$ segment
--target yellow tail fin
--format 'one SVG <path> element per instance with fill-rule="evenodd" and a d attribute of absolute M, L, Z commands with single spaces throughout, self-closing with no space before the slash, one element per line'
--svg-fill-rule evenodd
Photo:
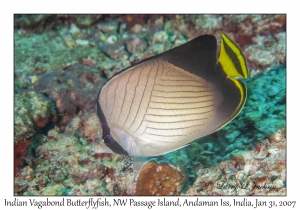
<path fill-rule="evenodd" d="M 248 78 L 249 75 L 245 58 L 241 50 L 228 36 L 223 33 L 222 35 L 222 39 L 220 55 L 218 60 L 221 65 L 222 65 L 223 69 L 229 78 L 230 77 L 235 77 Z"/>

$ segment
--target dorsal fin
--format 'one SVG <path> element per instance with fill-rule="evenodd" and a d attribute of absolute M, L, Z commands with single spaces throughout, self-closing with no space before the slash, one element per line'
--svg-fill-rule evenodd
<path fill-rule="evenodd" d="M 214 71 L 217 61 L 216 55 L 217 49 L 217 45 L 216 38 L 211 35 L 202 35 L 182 45 L 172 49 L 164 53 L 160 54 L 160 58 L 184 70 L 201 77 L 205 79 L 210 78 L 211 71 Z"/>

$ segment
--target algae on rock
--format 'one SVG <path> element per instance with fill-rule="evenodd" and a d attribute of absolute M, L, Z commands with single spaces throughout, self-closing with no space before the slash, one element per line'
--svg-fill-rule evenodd
<path fill-rule="evenodd" d="M 25 140 L 31 138 L 36 132 L 36 127 L 43 127 L 50 121 L 56 119 L 56 109 L 54 103 L 48 98 L 42 94 L 35 91 L 17 90 L 16 89 L 14 97 L 14 137 L 15 141 L 21 140 Z"/>

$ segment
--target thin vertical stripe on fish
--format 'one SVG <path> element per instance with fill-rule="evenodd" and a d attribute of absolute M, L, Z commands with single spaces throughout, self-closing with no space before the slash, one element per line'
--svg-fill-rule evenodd
<path fill-rule="evenodd" d="M 201 36 L 185 44 L 143 61 L 122 71 L 109 80 L 102 88 L 99 93 L 97 103 L 97 111 L 102 126 L 104 143 L 114 152 L 127 155 L 140 156 L 155 156 L 175 150 L 194 140 L 214 132 L 230 122 L 239 112 L 245 103 L 246 93 L 246 88 L 244 84 L 233 77 L 248 78 L 248 72 L 245 59 L 240 50 L 224 33 L 222 37 L 221 53 L 218 62 L 216 58 L 216 41 L 215 37 L 208 35 Z"/>

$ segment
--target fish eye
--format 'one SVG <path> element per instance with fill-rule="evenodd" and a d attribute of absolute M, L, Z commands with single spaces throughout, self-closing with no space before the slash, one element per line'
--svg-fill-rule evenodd
<path fill-rule="evenodd" d="M 110 143 L 111 139 L 110 140 L 110 136 L 108 136 L 104 138 L 104 142 L 106 143 Z"/>

